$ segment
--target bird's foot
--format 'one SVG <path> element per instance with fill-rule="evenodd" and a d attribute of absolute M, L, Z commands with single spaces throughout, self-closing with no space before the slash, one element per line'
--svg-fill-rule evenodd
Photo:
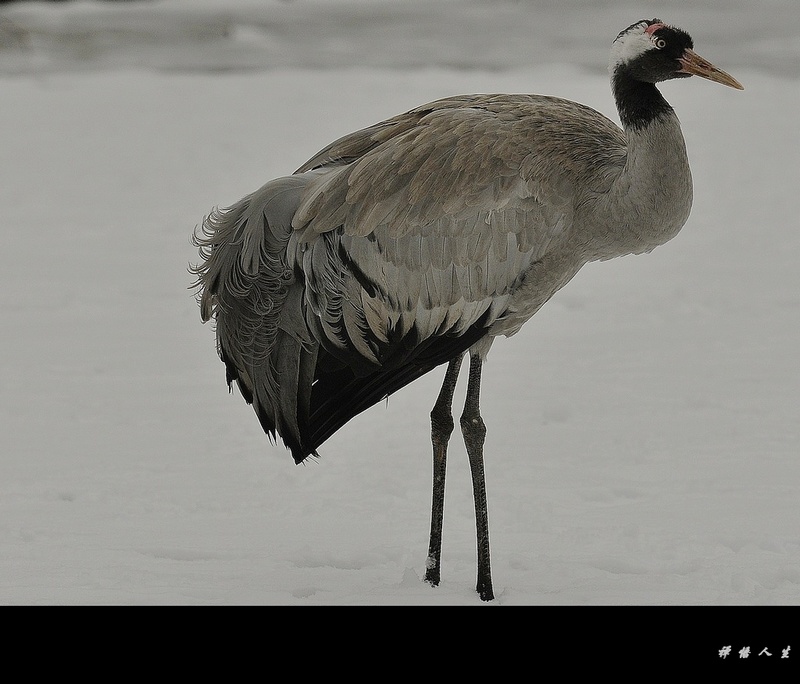
<path fill-rule="evenodd" d="M 491 601 L 495 598 L 492 585 L 491 580 L 487 581 L 479 581 L 476 587 L 476 590 L 479 596 L 482 601 Z"/>
<path fill-rule="evenodd" d="M 424 581 L 435 587 L 439 585 L 440 581 L 440 566 L 436 559 L 429 555 L 426 559 L 426 571 L 424 577 Z"/>

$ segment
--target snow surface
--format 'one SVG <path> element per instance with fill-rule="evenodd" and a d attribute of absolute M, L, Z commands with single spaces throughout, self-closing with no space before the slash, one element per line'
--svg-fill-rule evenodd
<path fill-rule="evenodd" d="M 482 605 L 475 593 L 475 539 L 469 474 L 461 438 L 456 432 L 450 449 L 441 586 L 422 583 L 428 535 L 431 473 L 428 414 L 444 372 L 441 368 L 356 418 L 322 446 L 320 459 L 296 467 L 283 447 L 269 444 L 249 406 L 226 389 L 210 326 L 201 326 L 186 266 L 197 259 L 188 237 L 212 206 L 230 204 L 271 178 L 292 171 L 331 139 L 437 97 L 466 92 L 540 92 L 585 102 L 616 119 L 604 69 L 611 39 L 627 25 L 651 14 L 690 30 L 698 52 L 742 81 L 744 93 L 694 78 L 661 88 L 681 116 L 695 178 L 695 207 L 681 235 L 651 254 L 587 266 L 515 337 L 495 343 L 484 374 L 483 411 L 488 428 L 486 463 L 496 605 L 800 605 L 800 396 L 800 268 L 799 3 L 789 0 L 643 4 L 627 3 L 444 1 L 270 2 L 164 0 L 148 3 L 17 4 L 0 12 L 0 203 L 2 210 L 0 441 L 0 604 Z"/>

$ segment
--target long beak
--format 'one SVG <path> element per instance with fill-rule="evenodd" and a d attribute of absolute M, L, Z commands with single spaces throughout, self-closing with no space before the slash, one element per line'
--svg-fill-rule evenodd
<path fill-rule="evenodd" d="M 680 72 L 692 75 L 696 75 L 724 85 L 732 87 L 744 91 L 744 87 L 734 78 L 725 72 L 719 69 L 696 53 L 692 50 L 687 48 L 679 59 L 682 68 Z"/>

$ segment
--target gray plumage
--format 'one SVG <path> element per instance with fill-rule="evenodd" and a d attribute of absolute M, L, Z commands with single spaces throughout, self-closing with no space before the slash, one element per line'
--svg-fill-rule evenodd
<path fill-rule="evenodd" d="M 693 188 L 679 120 L 654 87 L 638 92 L 639 80 L 623 78 L 629 65 L 656 46 L 636 47 L 676 31 L 656 21 L 633 24 L 617 38 L 610 68 L 624 130 L 590 107 L 559 98 L 530 95 L 470 95 L 441 99 L 338 139 L 301 166 L 293 175 L 273 180 L 229 208 L 212 212 L 195 237 L 203 262 L 196 268 L 203 321 L 215 319 L 218 351 L 226 366 L 228 383 L 236 382 L 271 437 L 281 436 L 299 463 L 353 416 L 440 364 L 457 360 L 468 350 L 479 366 L 496 336 L 512 335 L 587 262 L 651 250 L 675 236 L 689 216 Z M 678 36 L 680 54 L 686 55 L 692 43 Z"/>

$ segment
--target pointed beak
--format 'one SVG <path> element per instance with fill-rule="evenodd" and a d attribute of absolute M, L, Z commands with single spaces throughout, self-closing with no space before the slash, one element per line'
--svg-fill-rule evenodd
<path fill-rule="evenodd" d="M 725 72 L 719 69 L 696 53 L 692 50 L 687 48 L 679 59 L 682 68 L 679 73 L 683 73 L 699 76 L 721 84 L 741 90 L 745 88 L 734 78 Z"/>

